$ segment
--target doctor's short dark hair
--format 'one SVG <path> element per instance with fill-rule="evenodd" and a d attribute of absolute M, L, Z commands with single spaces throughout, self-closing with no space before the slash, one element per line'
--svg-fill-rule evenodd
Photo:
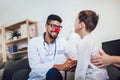
<path fill-rule="evenodd" d="M 80 22 L 84 22 L 85 26 L 86 26 L 86 30 L 90 31 L 89 32 L 93 31 L 96 27 L 98 22 L 99 17 L 94 11 L 90 10 L 85 10 L 81 11 L 78 15 L 78 18 Z"/>
<path fill-rule="evenodd" d="M 49 15 L 47 19 L 46 24 L 50 24 L 48 23 L 52 20 L 56 20 L 61 23 L 62 21 L 61 17 L 57 16 L 59 15 L 52 14 L 50 15 Z"/>

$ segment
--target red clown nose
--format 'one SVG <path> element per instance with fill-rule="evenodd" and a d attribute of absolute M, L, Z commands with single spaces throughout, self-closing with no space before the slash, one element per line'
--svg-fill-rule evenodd
<path fill-rule="evenodd" d="M 55 32 L 59 33 L 60 32 L 60 28 L 56 27 L 55 30 Z"/>

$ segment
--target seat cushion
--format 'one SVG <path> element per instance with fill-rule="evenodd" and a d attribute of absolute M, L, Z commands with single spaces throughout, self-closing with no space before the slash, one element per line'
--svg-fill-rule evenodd
<path fill-rule="evenodd" d="M 3 80 L 12 80 L 12 77 L 15 72 L 23 69 L 30 69 L 28 62 L 28 61 L 27 57 L 26 59 L 24 59 L 16 61 L 10 61 L 5 64 L 5 66 L 4 70 L 5 68 L 3 76 Z"/>
<path fill-rule="evenodd" d="M 117 68 L 113 66 L 108 66 L 107 68 L 108 74 L 110 79 L 108 80 L 120 80 L 120 70 Z"/>
<path fill-rule="evenodd" d="M 17 71 L 13 74 L 12 79 L 13 80 L 26 80 L 30 77 L 29 76 L 30 69 L 23 69 L 18 71 Z"/>

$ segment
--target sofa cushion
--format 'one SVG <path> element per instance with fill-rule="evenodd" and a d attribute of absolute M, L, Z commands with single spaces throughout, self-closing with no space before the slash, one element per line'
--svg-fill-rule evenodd
<path fill-rule="evenodd" d="M 30 69 L 23 69 L 18 71 L 17 71 L 13 74 L 12 79 L 13 80 L 26 80 L 30 77 L 29 76 Z"/>
<path fill-rule="evenodd" d="M 1 63 L 0 65 L 0 69 L 3 69 L 5 65 L 5 63 Z"/>
<path fill-rule="evenodd" d="M 117 68 L 113 66 L 107 66 L 108 76 L 109 74 L 109 80 L 120 80 L 120 70 Z"/>
<path fill-rule="evenodd" d="M 4 70 L 5 68 L 3 76 L 3 80 L 12 80 L 12 77 L 15 72 L 23 69 L 30 69 L 28 62 L 28 61 L 27 57 L 26 59 L 22 59 L 17 61 L 10 61 L 5 64 L 5 66 Z"/>

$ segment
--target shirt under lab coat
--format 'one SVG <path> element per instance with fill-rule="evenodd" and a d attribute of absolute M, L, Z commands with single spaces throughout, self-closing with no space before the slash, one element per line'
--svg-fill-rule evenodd
<path fill-rule="evenodd" d="M 67 47 L 68 47 L 67 44 L 66 40 L 62 38 L 58 38 L 55 40 L 57 41 L 52 44 L 46 44 L 48 43 L 44 42 L 44 38 L 43 35 L 38 37 L 37 37 L 30 40 L 28 44 L 28 56 L 29 62 L 31 69 L 31 71 L 29 75 L 29 79 L 27 80 L 45 80 L 46 74 L 50 68 L 52 68 L 54 64 L 63 64 L 66 60 L 66 56 L 71 56 L 71 55 Z"/>
<path fill-rule="evenodd" d="M 105 68 L 100 68 L 100 69 L 92 64 L 90 61 L 91 57 L 93 57 L 100 56 L 99 51 L 99 50 L 94 43 L 95 43 L 94 38 L 93 40 L 90 34 L 88 35 L 86 35 L 80 42 L 79 40 L 79 44 L 77 46 L 78 60 L 78 61 L 75 74 L 75 80 L 106 80 L 108 79 L 107 72 Z"/>

